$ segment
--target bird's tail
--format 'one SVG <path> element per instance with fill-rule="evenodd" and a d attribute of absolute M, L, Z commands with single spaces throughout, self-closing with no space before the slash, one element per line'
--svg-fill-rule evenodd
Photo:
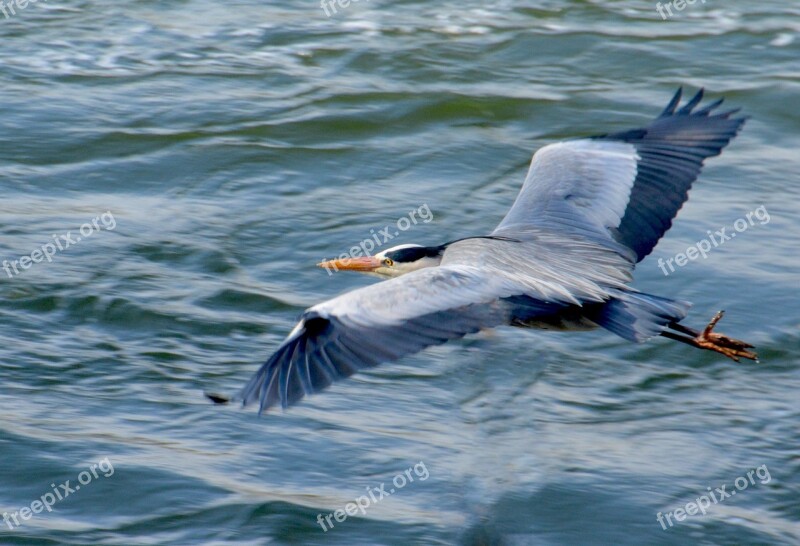
<path fill-rule="evenodd" d="M 653 295 L 629 291 L 615 293 L 611 299 L 596 309 L 591 319 L 600 326 L 627 340 L 635 342 L 643 342 L 662 333 L 670 323 L 677 322 L 685 318 L 691 305 L 689 302 L 668 299 Z"/>

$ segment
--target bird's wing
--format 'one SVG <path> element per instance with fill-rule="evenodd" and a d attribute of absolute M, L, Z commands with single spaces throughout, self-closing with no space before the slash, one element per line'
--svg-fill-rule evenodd
<path fill-rule="evenodd" d="M 295 328 L 277 350 L 249 381 L 236 397 L 245 405 L 258 402 L 262 411 L 280 402 L 283 407 L 293 404 L 305 395 L 321 390 L 338 379 L 350 376 L 359 369 L 374 366 L 485 328 L 509 322 L 514 312 L 523 304 L 530 315 L 559 308 L 564 305 L 554 298 L 548 303 L 529 296 L 519 296 L 530 290 L 508 275 L 498 274 L 475 267 L 455 265 L 423 269 L 386 281 L 352 291 L 308 309 Z"/>
<path fill-rule="evenodd" d="M 580 306 L 588 302 L 600 302 L 609 298 L 609 290 L 623 290 L 632 279 L 633 264 L 630 250 L 622 248 L 619 244 L 598 242 L 597 238 L 565 234 L 551 229 L 529 227 L 523 232 L 517 232 L 521 239 L 481 237 L 462 240 L 450 244 L 445 251 L 441 262 L 442 266 L 480 264 L 481 269 L 494 275 L 513 280 L 514 284 L 522 288 L 524 294 L 545 301 L 561 301 Z"/>
<path fill-rule="evenodd" d="M 667 230 L 688 196 L 689 189 L 699 174 L 705 159 L 718 155 L 741 128 L 746 118 L 730 118 L 737 110 L 714 114 L 722 99 L 695 111 L 703 96 L 702 88 L 683 108 L 678 109 L 682 93 L 680 88 L 661 115 L 645 128 L 548 145 L 536 152 L 519 196 L 493 234 L 509 236 L 537 225 L 570 231 L 603 233 L 634 251 L 636 263 L 647 256 Z"/>
<path fill-rule="evenodd" d="M 519 195 L 504 218 L 494 231 L 492 235 L 509 235 L 535 227 L 549 225 L 556 229 L 584 230 L 596 233 L 618 226 L 627 206 L 636 175 L 638 155 L 634 146 L 623 142 L 605 142 L 583 139 L 552 144 L 541 148 L 534 154 L 529 171 Z"/>

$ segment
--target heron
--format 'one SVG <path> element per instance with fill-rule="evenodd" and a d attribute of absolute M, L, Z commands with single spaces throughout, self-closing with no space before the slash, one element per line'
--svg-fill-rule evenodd
<path fill-rule="evenodd" d="M 719 112 L 723 98 L 699 108 L 705 92 L 701 89 L 683 105 L 681 87 L 658 117 L 644 127 L 548 144 L 535 152 L 518 196 L 496 228 L 489 234 L 466 237 L 434 246 L 404 244 L 367 256 L 325 261 L 318 266 L 375 275 L 385 279 L 308 308 L 285 340 L 233 398 L 246 406 L 257 403 L 260 413 L 280 403 L 284 409 L 352 374 L 485 329 L 504 325 L 561 330 L 604 329 L 630 342 L 641 343 L 660 336 L 732 358 L 758 360 L 752 345 L 713 331 L 724 314 L 720 310 L 701 331 L 682 324 L 691 303 L 642 292 L 630 287 L 636 265 L 648 256 L 672 225 L 706 159 L 718 155 L 741 130 L 747 117 L 735 117 L 739 109 Z M 207 395 L 217 403 L 231 400 L 218 395 Z"/>

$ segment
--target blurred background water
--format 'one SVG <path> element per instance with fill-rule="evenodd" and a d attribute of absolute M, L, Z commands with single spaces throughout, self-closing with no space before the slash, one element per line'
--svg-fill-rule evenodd
<path fill-rule="evenodd" d="M 328 16 L 316 0 L 252 1 L 167 0 L 134 2 L 41 0 L 0 21 L 0 259 L 18 260 L 60 235 L 83 238 L 51 259 L 0 279 L 0 511 L 17 512 L 69 480 L 84 487 L 19 525 L 0 523 L 0 544 L 225 544 L 513 544 L 800 544 L 798 227 L 800 155 L 800 4 L 778 0 L 696 2 L 663 21 L 653 1 L 463 1 L 361 0 Z M 721 158 L 712 159 L 668 236 L 637 270 L 637 288 L 695 302 L 688 322 L 699 327 L 719 308 L 728 310 L 720 330 L 758 345 L 762 363 L 737 363 L 662 339 L 636 346 L 604 332 L 570 334 L 502 329 L 430 350 L 356 376 L 286 412 L 265 414 L 208 404 L 202 391 L 234 392 L 278 345 L 306 306 L 374 280 L 354 275 L 329 275 L 315 267 L 426 203 L 434 215 L 391 241 L 430 244 L 490 231 L 514 200 L 533 150 L 555 140 L 635 127 L 657 115 L 679 85 L 704 88 L 753 117 Z M 771 218 L 665 278 L 656 264 L 761 206 Z M 770 475 L 707 511 L 663 530 L 656 513 L 670 512 L 763 464 Z M 316 520 L 420 462 L 429 473 L 324 533 Z M 80 474 L 107 457 L 106 473 Z"/>

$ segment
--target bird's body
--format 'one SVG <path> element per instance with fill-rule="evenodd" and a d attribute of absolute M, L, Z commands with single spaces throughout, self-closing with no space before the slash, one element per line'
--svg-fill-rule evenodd
<path fill-rule="evenodd" d="M 755 358 L 746 344 L 712 332 L 718 317 L 701 333 L 678 324 L 688 313 L 689 303 L 641 293 L 629 287 L 636 264 L 647 256 L 666 231 L 683 203 L 706 158 L 718 155 L 744 124 L 744 118 L 731 118 L 733 112 L 712 114 L 721 101 L 696 111 L 702 91 L 679 110 L 680 90 L 658 119 L 643 129 L 547 145 L 534 155 L 526 180 L 513 206 L 491 235 L 471 237 L 432 247 L 402 245 L 373 256 L 329 262 L 323 265 L 378 274 L 390 280 L 361 288 L 309 308 L 289 336 L 236 397 L 245 404 L 258 403 L 261 411 L 279 403 L 285 407 L 364 367 L 370 367 L 479 330 L 502 325 L 562 329 L 604 328 L 630 341 L 639 342 L 661 335 L 734 358 Z"/>

